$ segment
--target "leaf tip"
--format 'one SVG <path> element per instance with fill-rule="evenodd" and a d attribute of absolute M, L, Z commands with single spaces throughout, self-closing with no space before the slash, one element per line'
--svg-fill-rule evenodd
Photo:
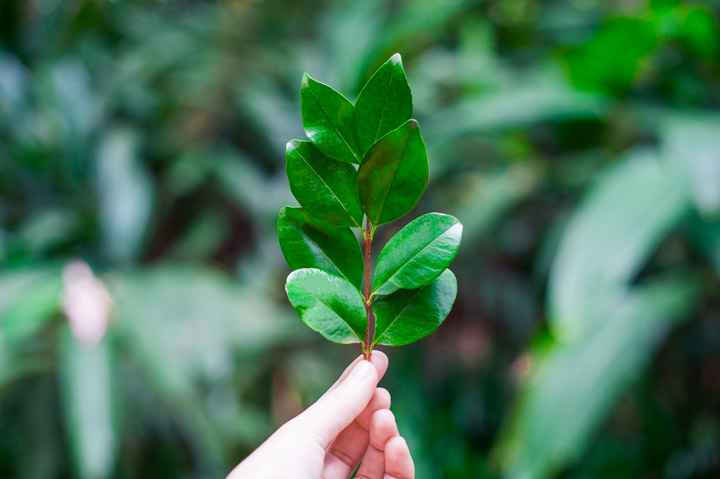
<path fill-rule="evenodd" d="M 411 131 L 415 130 L 415 129 L 419 128 L 419 125 L 416 119 L 410 119 L 408 122 L 408 130 Z"/>
<path fill-rule="evenodd" d="M 301 88 L 304 87 L 308 87 L 309 85 L 309 81 L 312 79 L 306 71 L 305 73 L 303 73 L 301 84 Z"/>
<path fill-rule="evenodd" d="M 289 141 L 286 145 L 286 153 L 291 151 L 297 148 L 301 145 L 301 141 L 293 139 Z"/>
<path fill-rule="evenodd" d="M 402 59 L 400 53 L 396 53 L 391 56 L 390 61 L 393 65 L 402 65 Z"/>

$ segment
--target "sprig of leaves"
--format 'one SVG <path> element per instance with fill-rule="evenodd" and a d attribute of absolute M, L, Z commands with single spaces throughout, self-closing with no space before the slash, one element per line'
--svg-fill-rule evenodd
<path fill-rule="evenodd" d="M 429 173 L 427 153 L 417 120 L 412 119 L 412 97 L 399 54 L 395 54 L 375 72 L 362 89 L 355 105 L 337 91 L 305 74 L 301 85 L 301 106 L 304 129 L 309 141 L 291 140 L 286 147 L 286 167 L 291 190 L 302 208 L 286 206 L 280 211 L 278 230 L 281 249 L 293 272 L 287 277 L 286 290 L 290 301 L 304 323 L 330 340 L 341 343 L 361 342 L 364 356 L 369 357 L 374 345 L 401 345 L 410 343 L 434 332 L 448 315 L 457 294 L 457 281 L 448 267 L 457 254 L 463 227 L 455 217 L 438 213 L 426 214 L 409 223 L 390 239 L 379 254 L 374 279 L 371 273 L 371 250 L 376 228 L 401 218 L 416 206 L 427 186 Z M 363 249 L 351 228 L 361 231 Z"/>

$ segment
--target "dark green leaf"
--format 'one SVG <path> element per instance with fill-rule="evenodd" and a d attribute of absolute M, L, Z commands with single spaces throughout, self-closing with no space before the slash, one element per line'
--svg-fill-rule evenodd
<path fill-rule="evenodd" d="M 354 163 L 359 163 L 361 159 L 354 125 L 353 112 L 354 108 L 351 102 L 329 86 L 312 79 L 309 75 L 304 74 L 301 89 L 301 107 L 304 129 L 307 136 L 322 152 L 334 159 Z"/>
<path fill-rule="evenodd" d="M 413 109 L 411 92 L 404 72 L 400 55 L 396 53 L 374 73 L 362 89 L 355 105 L 354 115 L 358 140 L 361 151 L 365 153 L 377 140 L 398 127 L 411 118 Z"/>
<path fill-rule="evenodd" d="M 286 157 L 286 167 L 291 189 L 298 202 L 311 214 L 320 219 L 335 226 L 354 226 L 360 228 L 362 223 L 363 213 L 359 200 L 357 190 L 357 170 L 350 164 L 336 161 L 326 156 L 309 142 L 305 141 L 292 140 L 287 144 Z"/>
<path fill-rule="evenodd" d="M 399 289 L 410 289 L 417 288 L 433 280 L 447 268 L 456 255 L 462 235 L 462 224 L 453 216 L 437 213 L 429 213 L 418 218 L 411 222 L 389 240 L 379 255 L 374 279 L 373 292 L 378 295 L 388 295 Z"/>
<path fill-rule="evenodd" d="M 455 299 L 457 291 L 457 282 L 453 273 L 448 269 L 433 281 L 417 289 L 399 291 L 389 296 L 379 298 L 373 305 L 373 310 L 376 320 L 375 338 L 373 342 L 382 345 L 394 346 L 408 344 L 428 335 L 437 329 L 449 313 Z"/>
<path fill-rule="evenodd" d="M 278 232 L 281 249 L 289 265 L 293 270 L 305 268 L 316 268 L 338 276 L 342 276 L 359 289 L 362 283 L 364 263 L 359 243 L 352 231 L 347 228 L 338 228 L 319 222 L 301 208 L 285 207 L 280 212 L 278 224 Z"/>
<path fill-rule="evenodd" d="M 362 297 L 357 289 L 346 280 L 340 277 L 331 275 L 318 269 L 307 268 L 294 271 L 287 278 L 286 289 L 289 300 L 304 323 L 331 341 L 342 343 L 362 342 L 367 324 L 367 320 Z"/>
<path fill-rule="evenodd" d="M 418 123 L 412 119 L 389 133 L 372 146 L 363 159 L 358 175 L 358 191 L 366 213 L 374 227 L 396 220 L 410 211 L 418 202 L 427 185 L 429 172 L 426 148 L 421 136 Z"/>

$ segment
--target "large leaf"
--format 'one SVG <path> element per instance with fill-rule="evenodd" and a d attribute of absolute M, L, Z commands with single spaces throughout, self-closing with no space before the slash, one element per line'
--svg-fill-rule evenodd
<path fill-rule="evenodd" d="M 342 276 L 359 289 L 362 283 L 364 263 L 361 249 L 357 239 L 350 229 L 333 227 L 318 221 L 301 208 L 285 207 L 280 211 L 278 223 L 278 232 L 281 249 L 291 269 L 313 268 L 320 269 L 334 275 Z"/>
<path fill-rule="evenodd" d="M 559 342 L 542 358 L 532 360 L 535 369 L 520 400 L 498 451 L 504 463 L 505 477 L 513 479 L 527 479 L 544 478 L 581 455 L 592 438 L 592 433 L 611 409 L 617 398 L 642 370 L 651 357 L 654 350 L 672 325 L 686 315 L 698 291 L 697 282 L 689 278 L 665 278 L 638 288 L 618 304 L 596 331 L 579 341 L 565 344 Z"/>
<path fill-rule="evenodd" d="M 301 107 L 304 129 L 307 136 L 322 152 L 334 159 L 354 163 L 359 163 L 361 159 L 354 124 L 353 114 L 354 106 L 344 96 L 327 85 L 312 79 L 309 75 L 305 74 L 302 81 L 301 90 Z"/>
<path fill-rule="evenodd" d="M 308 268 L 294 271 L 287 277 L 286 292 L 291 303 L 304 323 L 330 340 L 339 343 L 363 342 L 367 321 L 363 299 L 359 291 L 345 279 L 331 275 L 321 270 Z"/>
<path fill-rule="evenodd" d="M 97 185 L 99 200 L 100 221 L 104 249 L 112 260 L 120 262 L 136 259 L 141 249 L 151 215 L 153 199 L 153 187 L 150 175 L 139 154 L 138 135 L 132 130 L 116 129 L 110 131 L 102 141 L 97 156 Z"/>
<path fill-rule="evenodd" d="M 408 344 L 428 335 L 437 329 L 450 312 L 457 293 L 457 282 L 453 273 L 448 269 L 433 281 L 417 289 L 399 291 L 391 295 L 380 298 L 374 302 L 373 307 L 376 323 L 374 344 L 393 346 Z"/>
<path fill-rule="evenodd" d="M 363 159 L 358 176 L 358 191 L 366 213 L 374 227 L 396 220 L 410 211 L 418 202 L 427 185 L 429 172 L 426 148 L 421 136 L 418 124 L 415 120 L 410 120 L 403 125 L 389 133 L 372 146 Z"/>
<path fill-rule="evenodd" d="M 133 403 L 143 406 L 149 414 L 162 407 L 188 435 L 188 447 L 202 456 L 208 470 L 218 477 L 228 465 L 224 444 L 242 439 L 248 447 L 258 443 L 269 431 L 243 419 L 253 410 L 249 404 L 242 402 L 239 394 L 231 394 L 224 399 L 225 407 L 234 412 L 231 416 L 221 413 L 215 405 L 208 403 L 206 395 L 198 394 L 199 385 L 207 385 L 216 391 L 225 391 L 224 385 L 231 383 L 235 391 L 243 391 L 253 376 L 255 368 L 261 367 L 266 358 L 262 352 L 294 342 L 310 334 L 287 308 L 278 307 L 276 299 L 269 295 L 262 274 L 267 265 L 259 271 L 246 263 L 252 281 L 240 281 L 218 271 L 198 266 L 165 264 L 161 266 L 114 273 L 105 279 L 117 306 L 118 320 L 113 327 L 124 347 L 124 353 L 143 377 L 155 400 L 148 404 L 141 398 Z"/>
<path fill-rule="evenodd" d="M 98 345 L 90 346 L 81 343 L 71 335 L 69 328 L 65 328 L 61 337 L 59 348 L 60 376 L 66 428 L 80 477 L 86 479 L 99 479 L 111 477 L 114 470 L 119 444 L 115 411 L 116 395 L 113 390 L 112 363 L 112 348 L 107 336 Z"/>
<path fill-rule="evenodd" d="M 305 141 L 292 140 L 287 144 L 286 157 L 286 167 L 291 189 L 298 202 L 311 214 L 324 221 L 336 226 L 354 226 L 360 228 L 362 223 L 363 213 L 357 193 L 357 170 L 351 164 L 336 161 L 326 156 L 309 142 Z"/>
<path fill-rule="evenodd" d="M 662 162 L 652 152 L 638 152 L 618 162 L 602 175 L 570 220 L 559 246 L 557 256 L 552 267 L 549 289 L 550 320 L 554 333 L 566 340 L 586 333 L 607 317 L 607 307 L 613 308 L 618 296 L 623 296 L 626 286 L 640 269 L 662 239 L 688 209 L 690 201 L 686 183 L 680 179 L 676 169 Z"/>
<path fill-rule="evenodd" d="M 54 314 L 59 310 L 62 287 L 61 272 L 59 268 L 48 266 L 49 267 L 8 269 L 0 274 L 0 335 L 3 340 L 3 346 L 7 348 L 14 348 L 19 346 L 47 324 Z"/>
<path fill-rule="evenodd" d="M 668 161 L 677 165 L 678 169 L 687 179 L 695 205 L 702 215 L 707 218 L 720 218 L 720 158 L 720 117 L 716 115 L 701 114 L 697 113 L 693 115 L 688 114 L 684 115 L 672 116 L 663 122 L 662 141 L 663 153 Z"/>
<path fill-rule="evenodd" d="M 447 268 L 456 255 L 460 243 L 463 226 L 454 216 L 437 213 L 429 213 L 414 220 L 389 240 L 379 255 L 374 279 L 373 292 L 378 295 L 388 295 L 399 289 L 414 289 L 426 284 L 433 280 Z"/>
<path fill-rule="evenodd" d="M 411 118 L 413 109 L 411 93 L 403 67 L 400 55 L 396 53 L 374 73 L 363 88 L 356 102 L 354 111 L 355 123 L 360 149 L 364 153 L 379 139 L 389 132 L 395 129 Z"/>

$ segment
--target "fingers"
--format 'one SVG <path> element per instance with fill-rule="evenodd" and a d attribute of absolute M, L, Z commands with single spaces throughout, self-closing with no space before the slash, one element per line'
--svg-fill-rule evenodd
<path fill-rule="evenodd" d="M 377 350 L 372 356 L 371 361 L 360 360 L 351 367 L 332 388 L 314 404 L 288 424 L 290 430 L 305 435 L 325 450 L 342 430 L 349 426 L 367 406 L 375 391 L 378 382 L 387 369 L 388 362 L 386 356 Z"/>
<path fill-rule="evenodd" d="M 370 361 L 376 368 L 380 379 L 383 377 L 388 367 L 388 358 L 383 352 L 376 350 L 372 353 Z M 328 392 L 336 388 L 347 376 L 354 367 L 356 365 L 363 360 L 363 356 L 360 355 L 347 367 L 336 382 L 329 388 Z"/>
<path fill-rule="evenodd" d="M 370 442 L 357 475 L 355 479 L 382 479 L 385 472 L 385 445 L 392 437 L 398 437 L 398 430 L 394 415 L 387 409 L 377 410 L 371 417 L 370 422 Z"/>
<path fill-rule="evenodd" d="M 384 388 L 377 388 L 370 402 L 363 412 L 346 428 L 340 433 L 330 447 L 325 457 L 323 479 L 344 479 L 350 476 L 359 463 L 368 447 L 370 419 L 374 412 L 383 409 L 387 410 L 391 403 L 390 395 Z"/>
<path fill-rule="evenodd" d="M 385 475 L 383 479 L 414 479 L 415 475 L 414 464 L 409 449 L 405 440 L 401 436 L 396 436 L 388 440 L 385 446 Z"/>

